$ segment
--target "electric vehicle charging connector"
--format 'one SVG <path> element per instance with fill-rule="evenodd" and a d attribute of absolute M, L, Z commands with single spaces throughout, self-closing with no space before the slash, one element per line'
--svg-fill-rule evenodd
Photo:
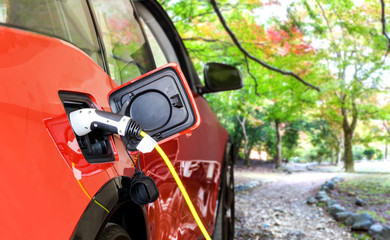
<path fill-rule="evenodd" d="M 93 130 L 98 129 L 106 131 L 110 134 L 117 134 L 122 136 L 133 137 L 139 136 L 141 128 L 134 120 L 129 117 L 123 115 L 110 112 L 103 111 L 91 108 L 84 108 L 71 112 L 69 115 L 69 119 L 72 127 L 75 133 L 79 136 L 83 136 L 87 134 Z"/>

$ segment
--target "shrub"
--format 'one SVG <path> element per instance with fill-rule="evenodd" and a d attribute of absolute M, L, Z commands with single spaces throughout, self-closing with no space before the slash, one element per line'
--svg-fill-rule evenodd
<path fill-rule="evenodd" d="M 354 160 L 362 160 L 364 156 L 363 151 L 364 151 L 364 147 L 360 145 L 355 145 L 357 146 L 353 146 L 353 154 Z"/>
<path fill-rule="evenodd" d="M 372 160 L 375 154 L 375 149 L 371 147 L 369 148 L 368 148 L 363 151 L 363 155 L 366 156 L 367 159 Z"/>
<path fill-rule="evenodd" d="M 380 160 L 384 158 L 384 154 L 383 153 L 380 149 L 376 149 L 376 153 L 375 156 L 376 154 L 376 159 Z"/>

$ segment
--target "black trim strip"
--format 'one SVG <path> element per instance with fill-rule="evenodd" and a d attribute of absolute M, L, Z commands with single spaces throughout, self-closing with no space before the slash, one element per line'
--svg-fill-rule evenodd
<path fill-rule="evenodd" d="M 102 58 L 103 65 L 104 67 L 104 71 L 110 76 L 111 76 L 107 64 L 106 56 L 107 54 L 105 50 L 104 44 L 102 40 L 101 33 L 99 26 L 98 26 L 95 13 L 91 5 L 89 0 L 86 1 L 91 17 L 95 30 L 98 42 L 99 45 Z"/>

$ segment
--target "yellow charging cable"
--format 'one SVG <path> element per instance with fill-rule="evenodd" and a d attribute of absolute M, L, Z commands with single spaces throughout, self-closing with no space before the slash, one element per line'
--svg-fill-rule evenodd
<path fill-rule="evenodd" d="M 207 240 L 211 240 L 211 239 L 200 218 L 196 211 L 196 210 L 191 201 L 186 190 L 177 173 L 169 159 L 159 145 L 158 144 L 154 147 L 161 156 L 168 167 L 176 182 L 179 187 L 180 190 L 183 195 L 186 202 L 195 220 L 201 231 L 206 239 Z M 80 180 L 76 179 L 80 187 L 88 198 L 92 200 L 92 198 L 87 191 L 83 185 Z M 101 207 L 108 213 L 110 211 L 99 202 L 95 199 L 93 199 L 95 203 Z M 145 132 L 141 131 L 140 134 L 143 138 L 144 137 L 148 136 Z M 72 167 L 75 168 L 75 163 L 72 163 Z"/>
<path fill-rule="evenodd" d="M 80 180 L 76 179 L 80 187 L 88 198 L 91 200 L 92 198 L 87 191 L 83 185 Z M 93 199 L 95 203 L 105 210 L 108 214 L 109 212 L 109 210 L 103 205 L 95 199 Z M 75 168 L 75 163 L 72 162 L 72 167 Z"/>
<path fill-rule="evenodd" d="M 193 216 L 204 236 L 207 240 L 211 240 L 211 238 L 208 233 L 204 226 L 195 209 L 188 195 L 186 190 L 179 177 L 176 171 L 171 163 L 169 159 L 159 145 L 156 145 L 155 148 L 157 151 L 161 156 L 168 167 L 174 178 L 180 190 L 183 195 L 186 202 Z M 145 132 L 141 131 L 140 134 L 142 137 L 146 137 L 147 135 Z"/>

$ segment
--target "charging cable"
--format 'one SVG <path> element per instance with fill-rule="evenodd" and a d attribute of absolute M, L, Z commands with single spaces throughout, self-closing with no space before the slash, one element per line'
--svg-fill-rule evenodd
<path fill-rule="evenodd" d="M 142 152 L 144 152 L 142 150 L 149 152 L 151 151 L 150 148 L 153 149 L 154 148 L 160 155 L 163 159 L 165 163 L 168 167 L 176 182 L 179 187 L 180 190 L 183 195 L 186 202 L 195 220 L 204 236 L 207 240 L 211 240 L 211 238 L 208 233 L 203 224 L 194 206 L 193 205 L 191 200 L 183 184 L 178 175 L 171 162 L 165 153 L 157 143 L 148 135 L 145 132 L 141 131 L 140 134 L 143 138 L 137 148 L 138 149 Z M 141 150 L 139 148 L 140 146 Z"/>

